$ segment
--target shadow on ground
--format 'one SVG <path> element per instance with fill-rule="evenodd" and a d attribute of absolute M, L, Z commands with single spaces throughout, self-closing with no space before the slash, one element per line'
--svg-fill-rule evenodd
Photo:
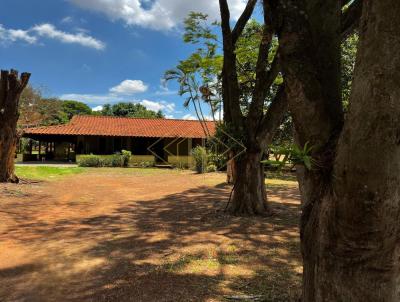
<path fill-rule="evenodd" d="M 33 196 L 17 196 L 14 202 L 10 202 L 0 208 L 0 212 L 10 223 L 0 230 L 0 243 L 4 243 L 8 251 L 9 262 L 7 267 L 0 269 L 0 301 L 212 301 L 225 301 L 224 296 L 243 294 L 261 294 L 265 301 L 292 301 L 297 297 L 301 275 L 297 223 L 299 212 L 298 193 L 296 188 L 274 188 L 268 193 L 275 215 L 271 217 L 242 218 L 223 215 L 219 210 L 224 207 L 231 188 L 222 185 L 214 186 L 198 186 L 156 199 L 141 199 L 140 195 L 132 195 L 132 199 L 110 192 L 108 197 L 98 197 L 106 206 L 106 211 L 94 214 L 88 211 L 100 201 L 68 199 L 58 201 L 53 192 L 40 192 Z M 50 205 L 54 208 L 49 216 L 44 213 Z M 84 212 L 79 215 L 74 214 L 74 208 Z M 83 206 L 86 202 L 87 215 Z"/>

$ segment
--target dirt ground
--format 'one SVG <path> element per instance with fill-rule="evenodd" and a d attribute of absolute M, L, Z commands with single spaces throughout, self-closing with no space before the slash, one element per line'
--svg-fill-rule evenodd
<path fill-rule="evenodd" d="M 262 301 L 293 301 L 298 295 L 301 276 L 301 265 L 297 224 L 299 212 L 298 192 L 295 186 L 272 186 L 269 190 L 269 199 L 275 212 L 273 217 L 244 218 L 227 216 L 217 210 L 224 208 L 231 189 L 223 184 L 224 176 L 220 174 L 197 175 L 190 172 L 164 171 L 160 173 L 148 172 L 136 173 L 106 171 L 101 173 L 93 171 L 66 177 L 55 181 L 46 181 L 16 185 L 0 185 L 0 301 L 192 301 L 231 301 L 233 295 L 260 295 Z"/>

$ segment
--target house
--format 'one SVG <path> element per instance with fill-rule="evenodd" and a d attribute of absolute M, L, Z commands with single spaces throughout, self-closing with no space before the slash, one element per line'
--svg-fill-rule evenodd
<path fill-rule="evenodd" d="M 187 165 L 191 162 L 190 150 L 198 145 L 203 145 L 208 137 L 213 135 L 215 131 L 215 123 L 210 121 L 204 122 L 189 120 L 133 118 L 101 116 L 74 116 L 68 124 L 30 128 L 24 130 L 23 136 L 38 142 L 38 154 L 33 154 L 31 145 L 29 154 L 24 156 L 25 160 L 44 160 L 75 161 L 80 154 L 92 154 L 105 155 L 128 150 L 132 152 L 132 161 L 137 162 L 149 162 Z"/>

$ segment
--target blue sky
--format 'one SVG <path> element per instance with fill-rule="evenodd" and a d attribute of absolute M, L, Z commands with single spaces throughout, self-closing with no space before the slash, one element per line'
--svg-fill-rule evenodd
<path fill-rule="evenodd" d="M 168 88 L 162 87 L 161 81 L 164 71 L 175 66 L 179 60 L 188 56 L 194 48 L 183 43 L 181 22 L 190 10 L 206 12 L 213 18 L 218 19 L 218 0 L 35 0 L 0 0 L 0 68 L 32 72 L 31 84 L 36 87 L 44 87 L 45 95 L 58 97 L 62 99 L 73 99 L 85 102 L 92 108 L 108 103 L 123 101 L 139 102 L 153 110 L 161 109 L 168 117 L 181 118 L 193 118 L 195 113 L 182 107 L 183 99 L 176 94 L 177 86 L 169 83 Z M 243 0 L 229 0 L 234 19 L 244 7 Z"/>

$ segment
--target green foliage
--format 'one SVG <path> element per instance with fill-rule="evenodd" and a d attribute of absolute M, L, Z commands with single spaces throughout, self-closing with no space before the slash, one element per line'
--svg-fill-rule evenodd
<path fill-rule="evenodd" d="M 69 100 L 67 101 L 63 101 L 56 98 L 44 98 L 40 89 L 29 86 L 22 91 L 19 105 L 20 117 L 18 121 L 18 127 L 22 128 L 40 126 L 55 125 L 67 123 L 71 119 L 73 115 L 87 114 L 88 115 L 92 114 L 91 108 L 85 104 L 81 102 Z"/>
<path fill-rule="evenodd" d="M 77 174 L 84 172 L 84 169 L 79 167 L 59 167 L 37 166 L 15 166 L 16 174 L 21 178 L 26 179 L 45 180 L 47 181 L 52 180 L 56 180 L 62 177 Z"/>
<path fill-rule="evenodd" d="M 285 115 L 281 124 L 276 131 L 276 132 L 274 136 L 272 144 L 275 146 L 288 146 L 292 144 L 293 144 L 293 122 L 291 116 L 289 112 L 288 111 Z"/>
<path fill-rule="evenodd" d="M 191 11 L 185 19 L 184 22 L 184 27 L 185 33 L 184 31 L 183 39 L 185 43 L 198 44 L 201 40 L 210 41 L 217 41 L 217 36 L 212 30 L 207 23 L 208 19 L 208 15 L 202 13 Z"/>
<path fill-rule="evenodd" d="M 204 147 L 200 146 L 198 146 L 194 148 L 193 147 L 192 152 L 191 152 L 195 162 L 195 168 L 198 173 L 204 173 L 206 170 L 208 160 L 207 151 Z"/>
<path fill-rule="evenodd" d="M 226 154 L 222 154 L 218 152 L 213 152 L 213 150 L 211 149 L 208 154 L 208 163 L 209 165 L 213 165 L 217 168 L 215 169 L 218 170 L 222 169 L 226 167 L 227 160 L 227 156 Z M 214 150 L 217 151 L 219 150 Z"/>
<path fill-rule="evenodd" d="M 284 156 L 282 160 L 264 160 L 261 162 L 272 167 L 280 169 L 284 167 L 287 163 L 291 163 L 293 165 L 305 165 L 306 169 L 311 170 L 315 162 L 312 158 L 311 153 L 313 147 L 309 146 L 308 141 L 302 148 L 297 145 L 293 144 L 286 146 L 271 146 L 270 151 L 275 155 L 280 155 Z"/>
<path fill-rule="evenodd" d="M 105 116 L 131 117 L 140 118 L 164 118 L 164 114 L 160 111 L 156 112 L 148 109 L 141 104 L 129 102 L 121 102 L 112 105 L 108 104 L 104 104 L 101 114 Z"/>
<path fill-rule="evenodd" d="M 123 160 L 123 167 L 128 167 L 129 165 L 130 159 L 132 155 L 132 152 L 127 150 L 122 150 L 121 155 L 121 156 Z"/>
<path fill-rule="evenodd" d="M 84 167 L 128 167 L 131 155 L 130 151 L 123 150 L 122 153 L 118 153 L 110 155 L 80 155 L 77 161 L 79 166 Z"/>
<path fill-rule="evenodd" d="M 77 162 L 80 167 L 102 167 L 102 159 L 99 157 L 101 156 L 93 155 L 82 155 L 78 158 Z"/>
<path fill-rule="evenodd" d="M 222 55 L 217 53 L 219 49 L 219 43 L 213 27 L 208 24 L 207 15 L 201 13 L 191 12 L 184 22 L 185 26 L 185 32 L 183 36 L 184 42 L 200 46 L 186 59 L 179 61 L 178 65 L 174 68 L 166 71 L 164 77 L 167 82 L 173 80 L 179 84 L 179 95 L 186 97 L 184 108 L 193 105 L 199 120 L 204 120 L 204 117 L 201 106 L 202 101 L 206 102 L 210 107 L 213 114 L 220 109 L 220 99 L 219 95 L 220 85 L 218 77 L 222 69 L 223 60 Z"/>
<path fill-rule="evenodd" d="M 199 13 L 191 12 L 185 20 L 185 31 L 183 37 L 184 42 L 198 46 L 194 52 L 186 59 L 179 62 L 175 69 L 169 70 L 165 73 L 165 80 L 176 80 L 180 86 L 180 95 L 184 95 L 188 97 L 183 105 L 188 106 L 192 103 L 197 111 L 196 105 L 199 109 L 201 100 L 209 104 L 213 114 L 222 108 L 220 75 L 222 70 L 223 60 L 221 44 L 216 33 L 220 30 L 218 23 L 209 23 L 207 15 Z M 246 115 L 248 110 L 248 106 L 251 101 L 255 83 L 255 72 L 259 46 L 262 37 L 263 25 L 254 19 L 248 22 L 238 40 L 236 50 L 239 83 L 241 96 L 240 98 L 242 107 L 243 114 Z M 277 88 L 283 81 L 282 76 L 279 74 L 272 88 L 268 91 L 268 95 L 266 99 L 266 108 L 268 108 L 269 104 L 276 92 Z M 268 60 L 271 64 L 278 48 L 278 42 L 277 38 L 273 38 Z M 203 118 L 201 111 L 198 114 L 199 120 Z M 202 90 L 205 86 L 206 90 Z"/>
<path fill-rule="evenodd" d="M 211 172 L 216 172 L 218 169 L 216 165 L 211 163 L 212 164 L 208 164 L 206 170 L 206 172 L 210 173 Z"/>
<path fill-rule="evenodd" d="M 218 123 L 216 126 L 216 131 L 213 138 L 211 138 L 210 143 L 210 147 L 214 153 L 219 153 L 218 150 L 213 150 L 214 146 L 224 146 L 224 149 L 228 149 L 228 148 L 236 154 L 243 152 L 243 147 L 246 143 L 246 137 L 244 132 L 239 130 L 235 130 L 235 128 L 226 123 Z"/>
<path fill-rule="evenodd" d="M 62 102 L 62 107 L 63 113 L 64 111 L 67 116 L 69 120 L 70 119 L 75 115 L 90 115 L 92 114 L 92 110 L 89 106 L 84 103 L 78 101 L 70 100 L 66 100 Z"/>
<path fill-rule="evenodd" d="M 138 163 L 135 165 L 142 168 L 144 168 L 154 167 L 154 162 L 150 161 L 142 161 Z"/>
<path fill-rule="evenodd" d="M 357 51 L 358 39 L 358 33 L 351 34 L 347 39 L 342 42 L 342 48 L 341 63 L 342 67 L 341 72 L 342 99 L 344 108 L 347 110 L 349 103 L 352 82 L 356 56 Z"/>
<path fill-rule="evenodd" d="M 20 117 L 18 121 L 18 127 L 22 128 L 39 126 L 54 125 L 65 123 L 68 121 L 68 116 L 63 110 L 62 105 L 62 101 L 54 98 L 43 98 L 40 89 L 36 89 L 31 86 L 27 86 L 23 91 L 20 98 L 19 107 Z"/>

